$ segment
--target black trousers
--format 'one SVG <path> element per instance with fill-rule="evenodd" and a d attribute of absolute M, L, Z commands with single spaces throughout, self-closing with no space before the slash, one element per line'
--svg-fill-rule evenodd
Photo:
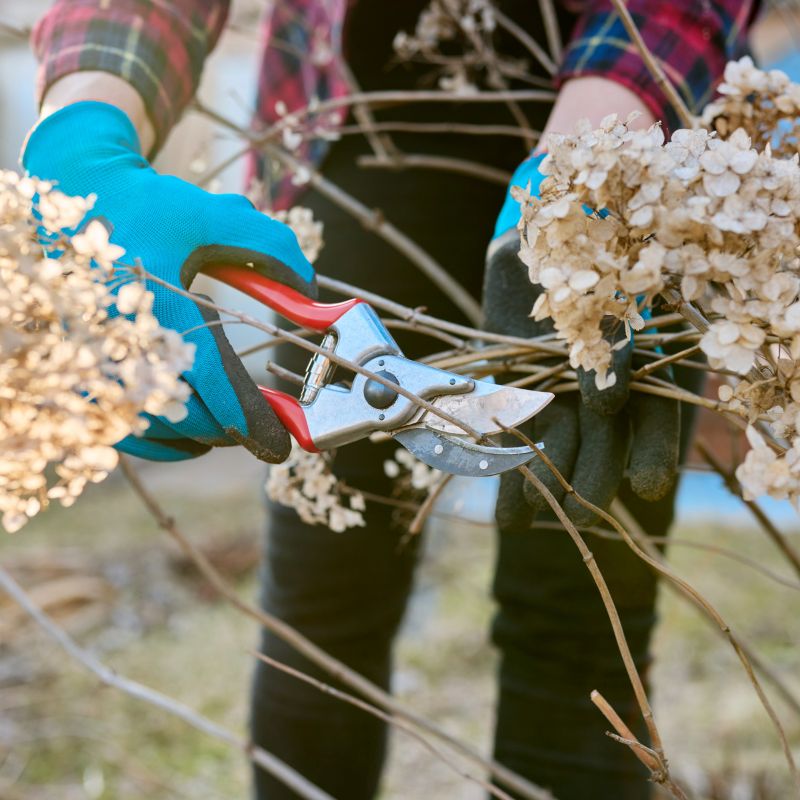
<path fill-rule="evenodd" d="M 630 687 L 600 597 L 578 552 L 565 532 L 536 528 L 500 531 L 493 592 L 498 607 L 491 634 L 501 654 L 494 752 L 497 759 L 538 784 L 550 787 L 560 800 L 645 800 L 649 794 L 646 772 L 628 750 L 603 735 L 608 726 L 589 700 L 590 690 L 598 688 L 643 737 Z M 270 506 L 267 525 L 262 605 L 383 688 L 389 685 L 393 638 L 402 619 L 413 580 L 417 550 L 397 547 L 403 532 L 393 528 L 387 507 L 368 503 L 367 526 L 338 534 L 302 523 L 291 509 Z M 276 754 L 340 800 L 366 800 L 376 795 L 386 748 L 386 727 L 374 718 L 260 663 L 256 669 L 252 698 L 252 734 L 255 742 Z M 446 266 L 477 298 L 481 286 L 484 254 L 505 190 L 470 177 L 419 171 L 388 173 L 353 168 L 360 146 L 345 140 L 335 146 L 325 165 L 325 174 L 369 205 L 380 209 Z M 319 271 L 380 293 L 411 307 L 425 305 L 433 314 L 461 320 L 459 312 L 421 273 L 388 245 L 316 193 L 304 200 L 325 223 L 325 247 L 317 265 Z M 654 575 L 621 542 L 593 539 L 589 542 L 617 603 L 637 665 L 646 671 L 656 592 Z M 360 442 L 339 450 L 334 470 L 352 486 L 385 495 L 390 487 L 380 464 L 394 450 Z M 652 535 L 664 535 L 671 523 L 674 496 L 647 505 L 624 490 L 624 500 Z M 331 680 L 270 633 L 263 634 L 263 652 L 320 678 Z M 259 770 L 255 780 L 258 800 L 282 800 L 296 795 Z M 419 356 L 430 343 L 411 336 L 397 336 L 407 356 Z M 283 353 L 283 362 L 299 370 L 307 359 L 305 354 Z M 523 153 L 509 145 L 509 170 Z"/>

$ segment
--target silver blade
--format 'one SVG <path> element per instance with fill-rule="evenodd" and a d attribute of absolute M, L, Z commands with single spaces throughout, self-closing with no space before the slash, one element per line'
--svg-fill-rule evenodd
<path fill-rule="evenodd" d="M 540 412 L 555 396 L 548 392 L 542 392 L 492 384 L 484 381 L 475 380 L 475 388 L 466 394 L 454 395 L 441 395 L 430 401 L 434 406 L 462 421 L 481 433 L 488 434 L 500 433 L 505 428 L 514 428 Z M 426 412 L 415 422 L 434 430 L 455 434 L 463 434 L 464 430 L 430 412 Z"/>
<path fill-rule="evenodd" d="M 499 474 L 526 463 L 536 456 L 534 451 L 526 446 L 508 448 L 483 446 L 466 439 L 458 438 L 422 427 L 418 427 L 404 430 L 394 434 L 394 438 L 420 460 L 429 466 L 450 474 L 472 477 L 481 477 Z"/>

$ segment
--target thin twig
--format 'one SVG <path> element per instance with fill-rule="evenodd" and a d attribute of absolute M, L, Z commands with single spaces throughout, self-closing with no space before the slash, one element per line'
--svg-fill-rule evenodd
<path fill-rule="evenodd" d="M 561 36 L 555 11 L 552 0 L 539 0 L 539 4 L 549 48 L 551 56 L 556 64 L 560 64 L 562 57 L 562 47 Z"/>
<path fill-rule="evenodd" d="M 359 220 L 364 227 L 382 237 L 420 269 L 437 287 L 443 291 L 471 322 L 478 324 L 481 318 L 480 304 L 452 276 L 412 239 L 386 220 L 382 213 L 368 208 L 355 198 L 327 179 L 308 162 L 304 162 L 277 146 L 270 144 L 261 145 L 272 158 L 296 173 L 302 171 L 309 175 L 309 183 L 320 193 Z M 256 144 L 259 137 L 252 132 L 244 129 L 225 116 L 196 103 L 197 108 L 206 116 L 215 122 L 235 132 L 246 140 Z"/>
<path fill-rule="evenodd" d="M 384 91 L 364 92 L 357 94 L 330 98 L 317 104 L 314 108 L 308 107 L 298 110 L 276 122 L 269 128 L 258 133 L 254 143 L 258 146 L 278 139 L 284 128 L 295 126 L 306 117 L 310 115 L 319 116 L 328 111 L 357 104 L 368 104 L 373 108 L 381 108 L 419 103 L 472 103 L 485 104 L 514 102 L 553 103 L 557 94 L 551 90 L 538 90 L 526 89 L 520 90 L 480 91 L 473 93 L 450 92 L 439 90 Z M 195 99 L 193 108 L 201 113 L 206 113 L 205 107 Z"/>
<path fill-rule="evenodd" d="M 303 387 L 305 383 L 304 377 L 272 361 L 267 361 L 265 367 L 266 370 L 277 377 L 298 386 Z"/>
<path fill-rule="evenodd" d="M 611 596 L 604 578 L 591 552 L 577 529 L 553 495 L 537 476 L 527 466 L 520 466 L 519 470 L 528 481 L 537 489 L 556 515 L 576 545 L 599 590 L 605 607 L 636 698 L 647 726 L 654 749 L 659 755 L 660 760 L 664 760 L 661 740 L 645 690 L 628 645 L 614 601 Z M 550 460 L 534 442 L 517 430 L 502 426 L 507 433 L 515 435 L 552 469 L 556 469 Z"/>
<path fill-rule="evenodd" d="M 370 155 L 360 156 L 357 160 L 358 166 L 365 168 L 382 168 L 390 170 L 421 169 L 431 169 L 455 173 L 478 178 L 485 181 L 503 186 L 507 186 L 511 182 L 512 173 L 476 162 L 455 158 L 422 154 L 399 153 L 385 157 Z"/>
<path fill-rule="evenodd" d="M 121 675 L 98 660 L 82 647 L 37 606 L 29 596 L 4 568 L 0 565 L 0 587 L 63 649 L 75 660 L 92 673 L 102 682 L 184 721 L 195 729 L 237 748 L 257 764 L 306 800 L 335 800 L 331 796 L 279 759 L 266 751 L 241 739 L 235 734 L 183 704 L 145 685 Z"/>
<path fill-rule="evenodd" d="M 625 635 L 618 612 L 603 575 L 592 553 L 576 528 L 545 484 L 527 466 L 520 466 L 519 471 L 533 485 L 546 501 L 561 522 L 575 544 L 598 589 L 612 627 L 613 633 L 634 693 L 650 737 L 653 749 L 660 763 L 658 776 L 662 777 L 662 783 L 670 777 L 661 739 L 641 677 L 638 672 Z M 534 452 L 541 456 L 542 452 L 534 446 Z M 508 432 L 519 434 L 509 429 Z"/>
<path fill-rule="evenodd" d="M 745 499 L 740 485 L 734 473 L 724 467 L 704 441 L 700 439 L 695 443 L 697 448 L 703 458 L 723 480 L 729 491 L 745 505 L 759 524 L 762 529 L 789 562 L 796 574 L 800 577 L 800 555 L 789 542 L 787 538 L 779 531 L 761 508 L 754 502 Z"/>
<path fill-rule="evenodd" d="M 697 352 L 700 350 L 699 345 L 693 345 L 674 354 L 665 356 L 654 361 L 647 363 L 640 368 L 631 373 L 631 380 L 638 380 L 651 374 L 670 364 L 680 361 Z M 697 365 L 704 369 L 706 365 Z"/>
<path fill-rule="evenodd" d="M 419 734 L 414 727 L 401 718 L 385 713 L 380 709 L 354 696 L 316 679 L 309 675 L 259 652 L 253 652 L 254 656 L 264 663 L 339 700 L 355 707 L 406 733 L 465 780 L 476 784 L 493 796 L 503 800 L 513 800 L 510 796 L 501 789 L 463 770 L 445 753 Z"/>
<path fill-rule="evenodd" d="M 379 158 L 387 158 L 395 155 L 399 152 L 389 136 L 377 131 L 375 121 L 370 106 L 365 103 L 357 103 L 352 106 L 352 114 L 358 123 L 362 133 L 369 143 L 375 155 Z M 362 92 L 354 74 L 344 58 L 338 54 L 338 65 L 344 76 L 350 88 L 350 93 L 356 95 Z"/>
<path fill-rule="evenodd" d="M 557 68 L 556 64 L 539 44 L 522 28 L 515 22 L 507 16 L 495 5 L 492 10 L 494 16 L 499 26 L 517 39 L 537 60 L 551 76 L 555 75 Z"/>
<path fill-rule="evenodd" d="M 591 701 L 603 714 L 619 735 L 632 744 L 631 748 L 638 759 L 653 773 L 658 773 L 661 767 L 657 754 L 653 753 L 651 749 L 641 744 L 638 739 L 600 692 L 593 690 L 590 695 Z"/>
<path fill-rule="evenodd" d="M 666 76 L 661 66 L 655 58 L 644 41 L 623 0 L 610 0 L 619 15 L 627 32 L 640 54 L 644 63 L 654 80 L 661 89 L 683 124 L 684 128 L 694 128 L 694 119 L 689 109 L 673 85 Z"/>
<path fill-rule="evenodd" d="M 411 308 L 340 280 L 318 274 L 317 281 L 321 287 L 343 295 L 359 297 L 375 307 L 392 314 L 411 323 L 418 322 L 467 338 L 479 338 L 485 341 L 523 346 L 534 350 L 561 356 L 565 356 L 564 346 L 553 343 L 553 335 L 527 338 L 490 333 L 477 328 L 447 321 L 429 315 L 420 309 Z"/>
<path fill-rule="evenodd" d="M 530 130 L 511 125 L 441 122 L 416 122 L 389 121 L 385 122 L 376 122 L 373 127 L 374 131 L 427 133 L 434 134 L 440 133 L 449 135 L 458 134 L 485 136 L 505 136 L 523 139 L 532 134 L 539 137 L 541 132 L 537 130 Z M 356 135 L 362 132 L 360 126 L 346 126 L 336 129 L 340 135 Z"/>
<path fill-rule="evenodd" d="M 717 555 L 734 561 L 755 571 L 783 587 L 800 592 L 800 583 L 787 578 L 764 566 L 754 559 L 745 556 L 732 549 L 717 545 L 669 536 L 653 536 L 643 532 L 649 542 L 655 545 L 670 545 L 670 547 L 688 547 Z M 622 537 L 613 531 L 595 526 L 578 528 L 581 532 L 612 540 L 623 541 Z M 541 520 L 536 523 L 538 529 L 549 529 L 562 531 L 560 523 Z"/>
<path fill-rule="evenodd" d="M 444 473 L 429 491 L 425 499 L 420 506 L 407 532 L 407 537 L 413 537 L 420 533 L 432 511 L 436 502 L 453 477 L 452 474 Z"/>

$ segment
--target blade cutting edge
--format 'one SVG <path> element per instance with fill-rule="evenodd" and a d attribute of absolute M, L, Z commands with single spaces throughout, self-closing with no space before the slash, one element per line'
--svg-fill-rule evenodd
<path fill-rule="evenodd" d="M 485 434 L 501 433 L 506 428 L 513 428 L 528 420 L 544 408 L 555 396 L 548 392 L 542 392 L 492 384 L 484 381 L 475 380 L 475 387 L 471 392 L 455 395 L 440 395 L 430 402 L 439 409 L 464 422 L 474 429 Z M 430 412 L 425 412 L 415 422 L 433 430 L 454 434 L 463 434 L 464 430 Z"/>
<path fill-rule="evenodd" d="M 480 477 L 496 475 L 522 465 L 535 457 L 534 451 L 527 446 L 517 447 L 494 447 L 479 445 L 471 441 L 421 427 L 404 430 L 394 434 L 394 438 L 420 460 L 429 466 L 450 474 L 472 477 Z"/>

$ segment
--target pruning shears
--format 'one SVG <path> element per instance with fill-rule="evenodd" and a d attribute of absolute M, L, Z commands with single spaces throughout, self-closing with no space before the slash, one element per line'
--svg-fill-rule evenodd
<path fill-rule="evenodd" d="M 553 394 L 498 385 L 440 369 L 406 358 L 371 306 L 358 297 L 331 304 L 313 301 L 293 289 L 263 276 L 249 268 L 232 265 L 205 266 L 203 273 L 253 297 L 296 325 L 325 334 L 319 352 L 314 354 L 308 363 L 299 399 L 273 388 L 258 387 L 279 418 L 301 447 L 310 453 L 332 449 L 367 437 L 376 432 L 386 432 L 425 464 L 451 474 L 476 477 L 495 475 L 525 464 L 535 455 L 529 446 L 499 447 L 477 443 L 460 428 L 392 388 L 403 388 L 483 435 L 499 434 L 505 427 L 515 427 L 541 411 L 553 398 Z M 350 386 L 332 382 L 337 365 L 331 355 L 348 360 L 381 379 L 356 372 Z"/>

